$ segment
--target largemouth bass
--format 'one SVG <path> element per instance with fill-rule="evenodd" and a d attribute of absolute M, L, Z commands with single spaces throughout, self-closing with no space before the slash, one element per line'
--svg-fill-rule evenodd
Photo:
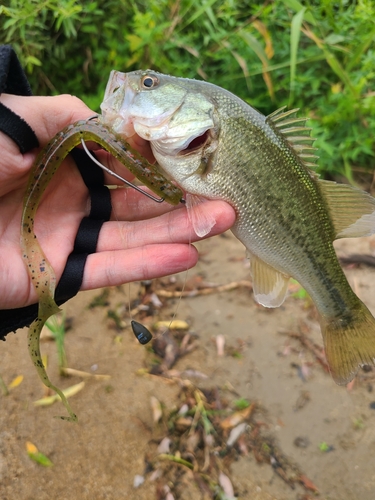
<path fill-rule="evenodd" d="M 267 307 L 277 307 L 284 301 L 290 276 L 295 278 L 309 293 L 319 312 L 326 356 L 334 379 L 338 384 L 346 384 L 355 376 L 359 366 L 375 363 L 375 321 L 368 309 L 353 292 L 338 262 L 332 242 L 337 238 L 366 236 L 375 233 L 375 199 L 359 189 L 319 179 L 313 169 L 316 162 L 309 129 L 305 127 L 305 119 L 296 117 L 296 110 L 279 110 L 266 117 L 230 92 L 206 82 L 173 77 L 147 70 L 128 73 L 112 72 L 102 106 L 103 120 L 117 132 L 127 137 L 136 134 L 150 142 L 153 153 L 160 166 L 186 192 L 188 205 L 199 203 L 202 198 L 225 200 L 235 208 L 237 216 L 232 232 L 245 245 L 250 260 L 255 300 Z M 194 215 L 192 222 L 198 235 L 206 234 L 214 222 Z"/>

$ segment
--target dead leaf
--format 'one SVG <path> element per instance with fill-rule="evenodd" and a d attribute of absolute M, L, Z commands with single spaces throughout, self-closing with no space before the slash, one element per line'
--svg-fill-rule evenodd
<path fill-rule="evenodd" d="M 239 424 L 249 417 L 253 411 L 255 407 L 255 404 L 253 403 L 243 410 L 238 411 L 229 416 L 223 420 L 220 424 L 221 428 L 225 430 L 231 429 Z"/>
<path fill-rule="evenodd" d="M 172 442 L 170 438 L 166 437 L 162 439 L 162 440 L 159 444 L 157 449 L 157 453 L 162 454 L 168 454 L 170 451 L 170 446 Z"/>
<path fill-rule="evenodd" d="M 9 390 L 17 387 L 21 384 L 24 378 L 24 376 L 22 375 L 18 375 L 18 376 L 14 378 L 10 384 L 9 383 L 8 388 Z"/>
<path fill-rule="evenodd" d="M 34 405 L 37 406 L 47 406 L 51 405 L 57 401 L 58 401 L 62 400 L 58 394 L 54 394 L 53 396 L 44 397 L 36 401 L 34 401 Z M 76 394 L 82 390 L 85 384 L 83 381 L 79 383 L 69 387 L 66 389 L 62 391 L 66 398 L 68 398 Z"/>
<path fill-rule="evenodd" d="M 162 409 L 161 404 L 157 398 L 153 396 L 151 396 L 150 399 L 151 409 L 152 407 L 153 419 L 154 423 L 158 423 L 162 417 Z"/>
<path fill-rule="evenodd" d="M 247 427 L 247 423 L 243 422 L 232 429 L 229 436 L 226 444 L 229 447 L 233 446 L 240 436 L 245 432 Z"/>
<path fill-rule="evenodd" d="M 231 481 L 228 476 L 227 476 L 222 472 L 220 472 L 219 477 L 219 483 L 223 490 L 228 500 L 233 500 L 234 498 L 234 490 Z"/>
<path fill-rule="evenodd" d="M 216 340 L 217 354 L 219 356 L 224 356 L 225 338 L 222 334 L 216 336 Z"/>
<path fill-rule="evenodd" d="M 316 487 L 308 477 L 303 474 L 302 473 L 299 477 L 299 479 L 302 484 L 305 488 L 317 493 L 319 492 L 318 488 Z"/>

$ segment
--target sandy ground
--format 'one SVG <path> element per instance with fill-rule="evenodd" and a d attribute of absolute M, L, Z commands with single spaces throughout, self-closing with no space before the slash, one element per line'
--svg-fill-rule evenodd
<path fill-rule="evenodd" d="M 64 306 L 68 317 L 73 317 L 73 328 L 66 335 L 66 346 L 69 366 L 75 369 L 111 375 L 110 381 L 87 380 L 83 390 L 69 400 L 80 419 L 76 425 L 52 417 L 66 413 L 60 402 L 45 408 L 33 406 L 33 402 L 43 396 L 45 391 L 29 358 L 26 346 L 26 330 L 22 330 L 0 345 L 1 355 L 0 374 L 7 385 L 18 375 L 23 375 L 23 382 L 6 396 L 0 393 L 0 500 L 46 500 L 156 499 L 155 486 L 147 474 L 145 483 L 137 489 L 133 487 L 134 477 L 145 473 L 145 458 L 157 430 L 152 417 L 150 397 L 154 396 L 167 408 L 175 405 L 179 386 L 160 377 L 139 374 L 151 353 L 137 342 L 129 329 L 118 335 L 107 318 L 107 308 L 88 309 L 87 305 L 100 292 L 94 291 L 79 295 Z M 187 320 L 198 337 L 199 345 L 194 351 L 179 360 L 174 368 L 178 370 L 199 370 L 208 376 L 207 381 L 193 380 L 198 386 L 233 387 L 238 396 L 259 402 L 266 409 L 268 430 L 284 453 L 303 471 L 319 490 L 319 498 L 334 500 L 373 500 L 375 496 L 375 411 L 370 405 L 375 399 L 373 389 L 375 374 L 361 372 L 362 380 L 355 383 L 350 390 L 336 385 L 312 355 L 297 341 L 286 334 L 307 328 L 309 337 L 321 345 L 319 327 L 311 311 L 305 308 L 303 300 L 291 296 L 278 310 L 267 310 L 255 304 L 251 292 L 245 288 L 229 292 L 171 301 L 163 313 L 165 317 L 177 310 L 177 318 Z M 237 498 L 261 500 L 297 500 L 314 497 L 298 486 L 293 490 L 265 463 L 259 464 L 251 453 L 232 463 L 230 474 Z M 197 267 L 188 273 L 188 280 L 198 273 L 206 282 L 225 283 L 249 278 L 242 245 L 229 234 L 199 243 L 201 258 Z M 349 282 L 375 315 L 375 271 L 367 267 L 346 269 Z M 55 343 L 43 342 L 42 350 L 48 357 L 48 371 L 52 380 L 62 388 L 80 382 L 80 377 L 59 378 Z M 374 239 L 339 241 L 339 253 L 372 253 Z M 34 443 L 54 464 L 50 469 L 37 464 L 28 457 L 25 446 L 27 441 Z M 110 305 L 128 304 L 129 287 L 110 290 Z M 220 333 L 226 338 L 226 355 L 218 357 L 215 338 Z M 200 499 L 199 493 L 189 493 L 188 487 L 184 498 Z M 139 290 L 139 285 L 131 284 L 130 291 L 134 296 Z M 241 350 L 239 358 L 230 354 L 233 349 Z M 329 451 L 321 451 L 322 443 L 326 443 Z M 305 447 L 296 446 L 295 442 L 304 443 Z"/>

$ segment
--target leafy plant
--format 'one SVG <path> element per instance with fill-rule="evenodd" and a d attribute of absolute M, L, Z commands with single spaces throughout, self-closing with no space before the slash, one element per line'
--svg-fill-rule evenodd
<path fill-rule="evenodd" d="M 0 8 L 0 43 L 11 43 L 23 61 L 35 94 L 71 93 L 79 96 L 92 108 L 98 110 L 109 73 L 113 68 L 122 71 L 151 67 L 164 73 L 191 78 L 203 78 L 230 90 L 266 114 L 284 105 L 300 107 L 309 118 L 320 154 L 320 172 L 326 176 L 343 175 L 351 181 L 355 175 L 373 171 L 375 166 L 373 132 L 375 128 L 375 97 L 373 85 L 375 78 L 375 52 L 373 45 L 375 34 L 375 3 L 371 0 L 347 1 L 314 0 L 309 2 L 294 0 L 266 0 L 262 3 L 242 0 L 204 0 L 200 4 L 189 0 L 117 0 L 85 2 L 79 0 L 6 0 Z"/>
<path fill-rule="evenodd" d="M 236 410 L 243 410 L 249 407 L 250 406 L 250 402 L 245 398 L 240 398 L 236 400 L 233 403 Z"/>

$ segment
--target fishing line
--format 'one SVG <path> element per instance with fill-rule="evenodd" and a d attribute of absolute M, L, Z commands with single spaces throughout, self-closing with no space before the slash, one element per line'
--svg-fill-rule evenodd
<path fill-rule="evenodd" d="M 93 162 L 109 174 L 121 181 L 126 185 L 134 189 L 147 197 L 152 200 L 158 203 L 162 203 L 164 200 L 164 198 L 157 198 L 152 195 L 144 190 L 123 178 L 115 172 L 111 170 L 104 165 L 100 162 L 92 155 L 83 139 L 81 139 L 81 143 L 85 152 Z M 151 341 L 153 337 L 150 331 L 143 325 L 135 320 L 131 319 L 131 324 L 132 330 L 135 336 L 140 343 L 144 345 Z M 131 318 L 130 297 L 130 282 L 129 285 L 129 314 Z M 115 212 L 113 208 L 112 209 L 116 218 Z"/>
<path fill-rule="evenodd" d="M 129 187 L 131 187 L 155 202 L 160 203 L 164 202 L 164 198 L 158 198 L 143 190 L 143 189 L 127 180 L 108 168 L 100 162 L 92 155 L 83 139 L 81 139 L 81 143 L 84 150 L 92 161 L 106 172 L 119 180 Z M 131 319 L 131 325 L 134 335 L 142 345 L 144 345 L 151 341 L 153 337 L 150 331 L 143 325 L 135 320 Z M 182 300 L 182 295 L 185 290 L 188 276 L 188 267 L 185 271 L 185 276 L 180 296 L 178 300 L 177 305 L 168 326 L 160 335 L 163 335 L 170 329 L 172 324 L 175 319 Z M 130 297 L 130 282 L 129 285 L 129 314 L 131 318 Z M 188 241 L 190 252 L 192 244 L 190 235 Z M 180 200 L 184 202 L 186 200 Z"/>
<path fill-rule="evenodd" d="M 185 271 L 182 271 L 186 274 L 185 275 L 183 283 L 177 303 L 175 310 L 171 319 L 170 320 L 169 324 L 165 329 L 164 331 L 160 333 L 160 335 L 164 335 L 167 331 L 171 329 L 171 326 L 177 315 L 182 299 L 183 292 L 185 291 L 189 269 L 186 267 Z M 192 239 L 190 234 L 188 243 L 189 247 L 189 251 L 191 252 L 192 244 Z M 188 219 L 190 220 L 188 209 L 187 210 Z M 159 337 L 159 335 L 155 335 L 155 339 Z"/>
<path fill-rule="evenodd" d="M 168 329 L 170 329 L 173 321 L 174 321 L 177 315 L 178 310 L 182 301 L 182 295 L 185 290 L 187 282 L 188 274 L 189 270 L 186 266 L 185 272 L 184 270 L 185 275 L 180 295 L 178 299 L 174 314 L 173 315 L 169 324 Z M 192 239 L 190 234 L 188 243 L 189 247 L 189 251 L 191 254 L 192 248 Z"/>

